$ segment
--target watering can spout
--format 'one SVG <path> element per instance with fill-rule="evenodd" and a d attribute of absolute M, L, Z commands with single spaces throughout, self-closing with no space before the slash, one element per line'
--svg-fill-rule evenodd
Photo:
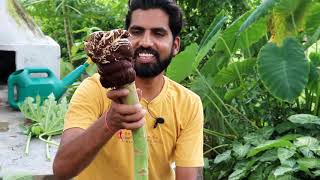
<path fill-rule="evenodd" d="M 64 78 L 63 77 L 62 83 L 64 88 L 68 88 L 68 86 L 72 85 L 81 75 L 89 65 L 86 61 L 85 63 L 76 68 L 75 70 L 70 73 Z"/>
<path fill-rule="evenodd" d="M 8 100 L 11 107 L 15 109 L 19 109 L 18 104 L 24 101 L 25 97 L 34 97 L 39 96 L 44 99 L 52 93 L 54 94 L 56 99 L 60 98 L 68 88 L 71 85 L 77 80 L 89 65 L 91 61 L 87 61 L 74 70 L 70 73 L 62 80 L 60 80 L 54 76 L 54 74 L 47 68 L 36 67 L 30 68 L 25 68 L 17 71 L 11 74 L 8 79 Z M 32 77 L 32 74 L 45 74 L 48 76 L 44 77 L 40 76 L 36 76 Z"/>

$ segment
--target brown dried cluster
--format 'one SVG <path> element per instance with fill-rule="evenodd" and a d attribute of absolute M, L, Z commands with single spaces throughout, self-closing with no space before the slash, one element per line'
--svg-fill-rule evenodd
<path fill-rule="evenodd" d="M 130 35 L 126 30 L 116 29 L 117 30 L 105 31 L 100 31 L 92 33 L 85 41 L 85 50 L 87 54 L 97 65 L 100 76 L 100 81 L 104 88 L 114 88 L 120 87 L 126 84 L 133 82 L 135 78 L 135 72 L 133 66 L 133 49 L 128 39 Z"/>

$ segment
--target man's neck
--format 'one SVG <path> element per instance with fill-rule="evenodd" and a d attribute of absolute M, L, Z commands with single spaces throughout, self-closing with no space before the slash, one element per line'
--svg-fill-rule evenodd
<path fill-rule="evenodd" d="M 136 77 L 135 81 L 137 88 L 141 89 L 142 91 L 142 98 L 143 98 L 149 102 L 159 95 L 164 85 L 164 78 L 163 73 L 162 73 L 157 76 L 152 78 L 144 78 Z"/>

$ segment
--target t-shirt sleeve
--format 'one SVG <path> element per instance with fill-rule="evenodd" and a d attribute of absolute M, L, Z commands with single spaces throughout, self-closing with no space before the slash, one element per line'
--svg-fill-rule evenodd
<path fill-rule="evenodd" d="M 203 154 L 203 124 L 204 120 L 202 103 L 199 97 L 197 96 L 194 101 L 188 104 L 185 108 L 186 111 L 183 116 L 185 119 L 181 129 L 180 135 L 178 137 L 176 145 L 175 160 L 176 166 L 183 167 L 201 167 L 204 165 Z"/>
<path fill-rule="evenodd" d="M 65 117 L 64 126 L 64 130 L 71 128 L 77 127 L 79 128 L 86 129 L 94 123 L 101 115 L 104 111 L 104 104 L 106 97 L 106 93 L 102 93 L 102 89 L 96 80 L 92 77 L 91 77 L 84 80 L 77 89 L 74 94 L 70 102 L 69 107 L 67 113 Z"/>

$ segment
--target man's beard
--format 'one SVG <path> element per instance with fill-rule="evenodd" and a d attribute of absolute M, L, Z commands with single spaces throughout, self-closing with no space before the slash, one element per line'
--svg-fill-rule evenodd
<path fill-rule="evenodd" d="M 146 48 L 140 47 L 135 51 L 134 56 L 135 61 L 134 66 L 134 68 L 138 77 L 145 78 L 150 78 L 154 77 L 158 75 L 166 69 L 169 65 L 173 56 L 173 54 L 172 49 L 168 57 L 162 60 L 160 60 L 160 56 L 159 53 L 151 48 Z M 154 63 L 145 64 L 139 63 L 136 60 L 139 54 L 140 53 L 146 53 L 154 55 L 156 62 Z"/>

